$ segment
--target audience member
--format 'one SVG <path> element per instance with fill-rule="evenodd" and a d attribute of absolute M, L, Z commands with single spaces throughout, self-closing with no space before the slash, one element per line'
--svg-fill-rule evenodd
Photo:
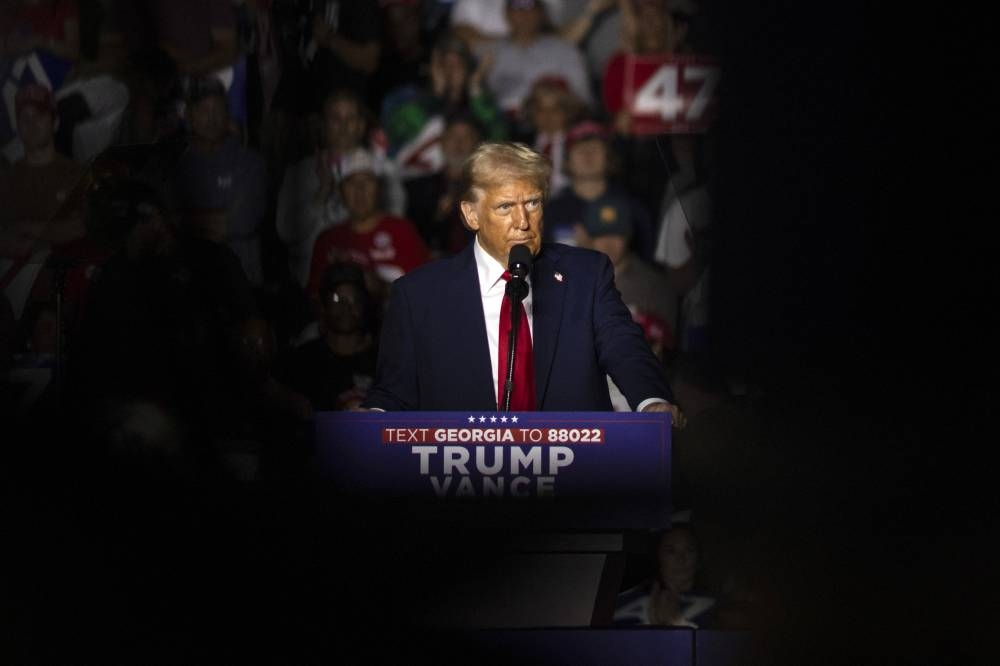
<path fill-rule="evenodd" d="M 395 168 L 385 157 L 384 147 L 380 146 L 366 107 L 358 95 L 348 90 L 339 90 L 329 96 L 323 106 L 320 131 L 320 143 L 314 153 L 286 170 L 278 198 L 276 225 L 279 238 L 286 245 L 290 273 L 303 288 L 307 283 L 312 252 L 317 238 L 322 231 L 345 220 L 347 212 L 339 190 L 340 175 L 337 170 L 341 157 L 358 148 L 367 148 L 379 162 L 383 180 L 381 208 L 392 215 L 403 215 L 406 208 L 406 194 Z"/>
<path fill-rule="evenodd" d="M 708 347 L 710 263 L 711 251 L 711 200 L 707 185 L 701 185 L 681 194 L 668 208 L 661 225 L 655 255 L 656 260 L 665 265 L 672 284 L 682 297 L 679 321 L 679 348 L 687 352 L 706 352 Z"/>
<path fill-rule="evenodd" d="M 425 87 L 430 76 L 431 49 L 422 30 L 419 2 L 415 0 L 379 0 L 382 22 L 385 28 L 378 66 L 373 75 L 369 105 L 377 109 L 390 90 L 403 86 Z"/>
<path fill-rule="evenodd" d="M 581 237 L 579 245 L 603 252 L 611 259 L 614 268 L 615 284 L 634 318 L 642 327 L 655 353 L 663 361 L 665 352 L 672 349 L 677 321 L 677 297 L 664 272 L 635 254 L 628 246 L 633 232 L 631 212 L 634 206 L 623 195 L 606 193 L 587 204 L 582 224 L 576 228 Z"/>
<path fill-rule="evenodd" d="M 613 118 L 615 130 L 619 137 L 619 152 L 623 157 L 626 187 L 651 211 L 657 210 L 662 200 L 669 172 L 663 158 L 661 117 L 659 112 L 636 113 L 637 100 L 645 99 L 646 84 L 652 81 L 665 61 L 677 54 L 688 52 L 687 27 L 691 13 L 697 9 L 689 0 L 624 0 L 620 3 L 623 25 L 621 47 L 608 61 L 603 75 L 602 90 L 605 111 Z M 655 129 L 639 128 L 639 120 Z"/>
<path fill-rule="evenodd" d="M 408 207 L 407 217 L 413 220 L 433 255 L 452 254 L 462 249 L 474 235 L 462 223 L 457 202 L 462 190 L 462 168 L 466 159 L 483 138 L 481 127 L 469 113 L 458 112 L 447 117 L 440 143 L 444 166 L 438 171 L 426 176 L 411 179 L 406 182 Z"/>
<path fill-rule="evenodd" d="M 654 625 L 697 628 L 711 628 L 715 598 L 700 589 L 697 583 L 697 575 L 699 568 L 699 545 L 691 525 L 687 523 L 675 523 L 672 527 L 661 534 L 656 541 L 656 571 L 652 579 L 623 592 L 619 597 L 614 617 L 615 624 L 620 626 L 639 625 Z"/>
<path fill-rule="evenodd" d="M 364 273 L 357 265 L 346 263 L 334 263 L 327 266 L 319 285 L 319 337 L 291 350 L 284 364 L 283 376 L 287 384 L 308 398 L 314 411 L 345 410 L 359 406 L 374 378 L 377 352 L 375 305 L 367 289 Z"/>
<path fill-rule="evenodd" d="M 223 392 L 218 396 L 212 426 L 206 433 L 225 470 L 242 482 L 260 481 L 264 459 L 270 456 L 288 458 L 287 449 L 303 439 L 306 422 L 312 415 L 313 409 L 308 399 L 282 382 L 276 374 L 277 341 L 268 320 L 252 314 L 238 322 L 228 331 Z"/>
<path fill-rule="evenodd" d="M 666 275 L 627 249 L 633 233 L 631 211 L 634 206 L 624 195 L 606 193 L 587 203 L 583 215 L 583 223 L 576 225 L 578 245 L 597 250 L 607 255 L 613 264 L 615 285 L 634 319 L 642 328 L 646 339 L 657 358 L 663 363 L 667 352 L 673 349 L 676 323 L 677 296 L 669 286 Z M 608 380 L 614 411 L 630 411 L 627 401 L 609 376 Z"/>
<path fill-rule="evenodd" d="M 511 29 L 503 3 L 497 0 L 455 0 L 450 17 L 453 31 L 470 46 L 489 44 L 509 36 Z M 581 26 L 596 8 L 603 5 L 611 4 L 616 0 L 540 0 L 546 11 L 546 18 L 560 35 L 574 44 L 579 42 Z"/>
<path fill-rule="evenodd" d="M 348 215 L 345 224 L 335 226 L 324 232 L 317 238 L 313 252 L 308 287 L 309 294 L 316 296 L 324 272 L 328 265 L 342 261 L 354 263 L 371 273 L 376 280 L 373 284 L 375 293 L 382 295 L 391 282 L 430 259 L 428 249 L 411 221 L 385 213 L 379 206 L 378 197 L 383 170 L 381 161 L 364 149 L 356 149 L 341 158 L 337 168 L 341 178 L 339 186 Z"/>
<path fill-rule="evenodd" d="M 485 137 L 491 140 L 500 140 L 506 138 L 508 133 L 506 122 L 495 100 L 495 96 L 483 80 L 492 60 L 487 55 L 477 60 L 464 42 L 453 35 L 446 35 L 438 41 L 432 54 L 431 67 L 431 92 L 436 110 L 446 115 L 462 112 L 469 112 L 484 129 Z"/>
<path fill-rule="evenodd" d="M 186 112 L 190 136 L 189 147 L 180 158 L 176 168 L 176 195 L 195 233 L 205 238 L 228 245 L 238 257 L 251 283 L 259 286 L 263 280 L 261 260 L 261 228 L 267 209 L 268 185 L 266 167 L 261 157 L 242 146 L 239 139 L 232 131 L 228 116 L 224 85 L 215 77 L 207 77 L 193 82 L 189 91 Z"/>
<path fill-rule="evenodd" d="M 544 77 L 535 81 L 524 104 L 522 125 L 529 134 L 520 138 L 549 159 L 552 164 L 552 179 L 550 185 L 550 193 L 556 195 L 569 183 L 564 167 L 566 144 L 566 134 L 570 127 L 578 121 L 586 109 L 582 101 L 571 92 L 562 77 Z"/>
<path fill-rule="evenodd" d="M 157 191 L 142 182 L 125 180 L 108 183 L 102 194 L 107 213 L 100 221 L 101 231 L 118 249 L 102 267 L 93 285 L 79 333 L 71 343 L 71 403 L 88 424 L 108 435 L 119 430 L 138 410 L 152 409 L 167 423 L 176 424 L 185 442 L 198 449 L 211 431 L 227 386 L 225 354 L 227 335 L 238 323 L 257 314 L 252 290 L 238 259 L 227 246 L 180 232 Z"/>
<path fill-rule="evenodd" d="M 436 44 L 431 56 L 429 87 L 403 86 L 390 90 L 382 102 L 381 117 L 389 142 L 389 154 L 396 164 L 402 177 L 407 181 L 436 174 L 444 167 L 440 140 L 448 117 L 458 115 L 471 115 L 489 138 L 504 139 L 508 133 L 506 121 L 487 86 L 482 81 L 489 63 L 488 56 L 477 64 L 465 43 L 457 37 L 447 35 Z"/>
<path fill-rule="evenodd" d="M 30 84 L 40 84 L 57 93 L 71 77 L 80 58 L 78 6 L 76 0 L 59 0 L 51 2 L 40 0 L 22 0 L 5 4 L 0 22 L 0 71 L 4 80 L 5 93 L 0 100 L 0 154 L 7 163 L 14 163 L 24 155 L 24 149 L 17 137 L 16 118 L 10 87 L 18 88 Z M 57 150 L 63 150 L 61 142 L 57 140 Z M 64 150 L 66 156 L 71 157 L 70 152 Z"/>
<path fill-rule="evenodd" d="M 309 5 L 314 7 L 309 24 L 309 32 L 299 56 L 306 64 L 306 85 L 310 98 L 307 108 L 314 109 L 335 89 L 351 89 L 363 99 L 367 99 L 372 77 L 377 68 L 382 47 L 378 3 L 374 0 L 354 0 L 347 2 L 326 0 Z"/>
<path fill-rule="evenodd" d="M 54 246 L 70 242 L 84 235 L 82 212 L 86 185 L 85 169 L 57 152 L 54 144 L 58 123 L 52 92 L 40 84 L 30 84 L 20 88 L 14 97 L 18 132 L 26 155 L 11 168 L 0 171 L 0 267 L 0 285 L 10 300 L 16 318 L 20 317 L 45 260 Z"/>
<path fill-rule="evenodd" d="M 556 76 L 565 79 L 570 90 L 589 107 L 594 100 L 582 55 L 573 45 L 553 34 L 542 32 L 546 24 L 545 11 L 539 0 L 506 0 L 506 15 L 510 25 L 510 35 L 494 44 L 489 50 L 493 59 L 487 79 L 490 88 L 498 94 L 500 107 L 512 118 L 519 118 L 523 104 L 535 81 L 543 76 Z"/>
<path fill-rule="evenodd" d="M 611 179 L 617 173 L 617 160 L 611 149 L 611 134 L 604 125 L 588 119 L 575 125 L 566 133 L 566 160 L 563 168 L 570 183 L 547 204 L 545 233 L 546 240 L 572 245 L 578 243 L 577 228 L 582 224 L 589 203 L 606 194 L 611 194 L 628 202 L 631 231 L 630 249 L 647 262 L 652 259 L 652 224 L 647 210 L 627 192 L 623 186 Z"/>

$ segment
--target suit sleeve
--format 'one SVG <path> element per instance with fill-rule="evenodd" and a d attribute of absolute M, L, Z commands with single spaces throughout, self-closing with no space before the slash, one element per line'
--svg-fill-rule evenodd
<path fill-rule="evenodd" d="M 613 268 L 607 257 L 602 255 L 599 259 L 594 298 L 594 326 L 595 346 L 601 368 L 610 376 L 626 398 L 631 408 L 635 410 L 642 401 L 651 398 L 661 398 L 673 403 L 674 399 L 660 363 L 652 351 L 643 334 L 641 327 L 633 320 L 614 283 Z"/>
<path fill-rule="evenodd" d="M 414 342 L 412 311 L 408 295 L 398 279 L 393 285 L 381 332 L 375 381 L 361 406 L 367 408 L 378 408 L 390 411 L 413 410 L 419 407 L 419 385 L 417 380 L 416 357 Z"/>

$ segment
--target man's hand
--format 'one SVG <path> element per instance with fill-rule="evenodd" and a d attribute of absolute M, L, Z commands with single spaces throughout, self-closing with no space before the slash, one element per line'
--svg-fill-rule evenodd
<path fill-rule="evenodd" d="M 681 430 L 685 428 L 687 424 L 687 418 L 678 406 L 668 403 L 658 402 L 647 405 L 642 411 L 643 413 L 660 412 L 669 412 L 672 417 L 672 424 L 674 428 Z"/>

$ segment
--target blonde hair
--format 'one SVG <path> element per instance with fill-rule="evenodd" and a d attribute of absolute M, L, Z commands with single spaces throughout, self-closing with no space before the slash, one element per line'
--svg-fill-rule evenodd
<path fill-rule="evenodd" d="M 459 201 L 479 202 L 480 191 L 513 180 L 527 180 L 537 186 L 543 193 L 543 197 L 547 197 L 552 166 L 548 158 L 522 143 L 516 142 L 482 142 L 465 161 L 462 172 L 462 193 Z"/>

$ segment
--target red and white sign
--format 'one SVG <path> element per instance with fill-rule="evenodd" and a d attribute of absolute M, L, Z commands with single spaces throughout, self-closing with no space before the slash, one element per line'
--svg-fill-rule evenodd
<path fill-rule="evenodd" d="M 619 52 L 611 58 L 605 70 L 602 89 L 605 108 L 613 116 L 626 109 L 631 115 L 630 131 L 633 136 L 645 136 L 668 133 L 703 133 L 714 119 L 717 107 L 717 88 L 720 76 L 720 67 L 716 58 L 696 55 L 638 55 Z"/>

